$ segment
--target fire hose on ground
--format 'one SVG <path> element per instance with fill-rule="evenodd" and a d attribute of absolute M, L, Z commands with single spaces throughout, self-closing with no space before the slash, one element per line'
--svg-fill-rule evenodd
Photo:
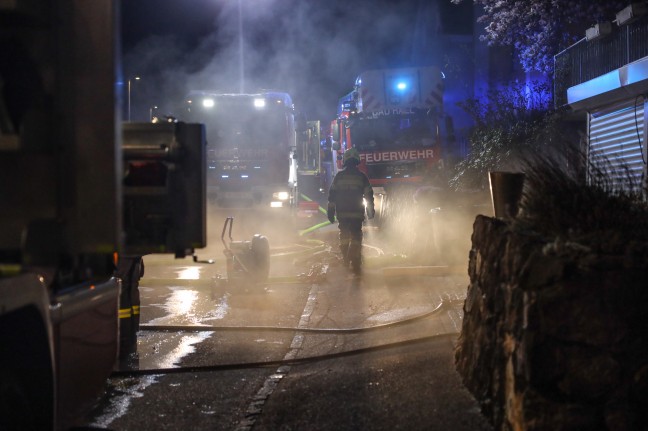
<path fill-rule="evenodd" d="M 111 377 L 127 377 L 147 375 L 154 375 L 205 372 L 255 368 L 277 367 L 284 365 L 294 365 L 311 363 L 320 361 L 373 352 L 427 342 L 442 337 L 457 336 L 454 332 L 416 338 L 357 349 L 321 355 L 300 358 L 266 361 L 224 364 L 170 368 L 162 368 L 138 370 L 121 370 L 113 372 Z M 235 327 L 195 326 L 176 325 L 178 326 L 142 325 L 140 330 L 159 331 L 186 331 L 190 332 L 233 331 L 286 331 L 308 333 L 324 333 L 339 334 L 358 333 L 386 329 L 411 323 L 434 315 L 458 303 L 463 303 L 464 299 L 444 299 L 437 307 L 430 311 L 408 318 L 376 326 L 353 328 L 309 328 L 258 326 Z"/>

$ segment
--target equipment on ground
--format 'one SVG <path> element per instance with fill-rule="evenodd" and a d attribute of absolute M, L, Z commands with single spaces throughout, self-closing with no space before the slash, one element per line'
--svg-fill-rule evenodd
<path fill-rule="evenodd" d="M 235 241 L 232 237 L 232 232 L 234 221 L 234 217 L 227 217 L 224 222 L 221 239 L 225 248 L 227 279 L 229 283 L 236 285 L 257 285 L 265 283 L 268 278 L 270 266 L 270 249 L 268 240 L 265 236 L 258 234 L 253 235 L 251 241 Z M 227 231 L 227 240 L 225 235 Z"/>

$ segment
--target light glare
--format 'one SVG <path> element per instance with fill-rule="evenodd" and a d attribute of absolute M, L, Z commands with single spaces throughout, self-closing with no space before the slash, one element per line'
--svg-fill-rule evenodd
<path fill-rule="evenodd" d="M 196 280 L 200 279 L 200 268 L 198 267 L 187 267 L 177 271 L 178 273 L 177 279 L 186 280 Z"/>

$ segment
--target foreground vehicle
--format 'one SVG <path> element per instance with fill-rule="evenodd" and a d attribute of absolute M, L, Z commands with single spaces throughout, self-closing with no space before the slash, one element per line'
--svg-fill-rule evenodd
<path fill-rule="evenodd" d="M 0 71 L 0 228 L 0 430 L 38 430 L 69 429 L 93 403 L 115 365 L 119 347 L 119 302 L 121 281 L 112 276 L 120 253 L 145 255 L 154 251 L 174 253 L 181 256 L 204 244 L 204 130 L 201 125 L 151 125 L 130 127 L 126 137 L 128 160 L 123 161 L 122 130 L 117 114 L 119 71 L 116 0 L 1 2 L 0 7 L 2 21 Z M 166 167 L 168 172 L 149 183 L 150 177 L 134 178 L 135 166 L 152 165 Z M 191 215 L 191 229 L 182 229 Z"/>

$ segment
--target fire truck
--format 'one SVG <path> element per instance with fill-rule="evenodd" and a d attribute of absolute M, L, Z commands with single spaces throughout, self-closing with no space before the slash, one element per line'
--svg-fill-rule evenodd
<path fill-rule="evenodd" d="M 132 125 L 123 129 L 117 116 L 120 97 L 120 75 L 117 0 L 37 0 L 0 2 L 3 25 L 0 42 L 0 430 L 64 430 L 78 424 L 86 410 L 92 406 L 116 364 L 119 347 L 119 300 L 122 281 L 113 276 L 120 254 L 141 255 L 159 251 L 183 255 L 205 245 L 204 174 L 204 128 L 198 124 Z"/>
<path fill-rule="evenodd" d="M 443 167 L 442 148 L 448 142 L 443 142 L 442 136 L 452 140 L 452 119 L 443 113 L 444 76 L 437 67 L 416 67 L 365 71 L 357 77 L 353 90 L 339 100 L 336 119 L 331 122 L 331 145 L 337 156 L 336 170 L 341 168 L 342 153 L 352 147 L 357 149 L 361 158 L 360 169 L 366 173 L 374 189 L 377 219 L 383 217 L 387 209 L 388 196 L 394 195 L 396 190 L 411 189 L 435 182 Z"/>
<path fill-rule="evenodd" d="M 297 172 L 296 137 L 294 107 L 290 95 L 284 92 L 262 92 L 254 94 L 222 94 L 206 91 L 193 91 L 185 98 L 184 113 L 186 120 L 205 124 L 207 137 L 207 196 L 209 202 L 219 208 L 267 210 L 277 213 L 292 212 L 297 202 Z"/>

